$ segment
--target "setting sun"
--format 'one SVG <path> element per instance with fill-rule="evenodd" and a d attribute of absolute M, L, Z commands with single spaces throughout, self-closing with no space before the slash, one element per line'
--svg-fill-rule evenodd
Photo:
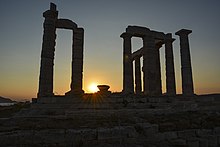
<path fill-rule="evenodd" d="M 95 83 L 91 83 L 93 84 L 90 84 L 88 88 L 89 92 L 90 92 L 94 93 L 98 91 L 97 84 Z"/>

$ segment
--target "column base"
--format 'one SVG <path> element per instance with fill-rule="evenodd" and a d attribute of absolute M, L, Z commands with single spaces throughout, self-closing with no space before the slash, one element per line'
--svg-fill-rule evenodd
<path fill-rule="evenodd" d="M 37 93 L 37 98 L 44 97 L 53 97 L 54 95 L 54 93 L 42 93 L 44 94 L 40 93 Z"/>
<path fill-rule="evenodd" d="M 76 90 L 78 91 L 74 90 L 76 91 L 71 90 L 67 92 L 66 91 L 65 96 L 70 97 L 82 97 L 84 95 L 84 91 L 82 90 Z"/>

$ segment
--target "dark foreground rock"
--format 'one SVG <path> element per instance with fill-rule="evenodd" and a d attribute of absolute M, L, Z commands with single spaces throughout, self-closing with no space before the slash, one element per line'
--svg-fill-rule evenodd
<path fill-rule="evenodd" d="M 175 146 L 186 147 L 216 147 L 220 146 L 220 124 L 219 95 L 210 96 L 199 96 L 189 99 L 181 97 L 173 99 L 167 98 L 140 98 L 137 103 L 136 101 L 135 108 L 129 98 L 125 108 L 123 101 L 121 101 L 121 107 L 114 108 L 98 108 L 90 109 L 90 105 L 86 108 L 82 109 L 69 108 L 64 112 L 54 112 L 64 109 L 57 109 L 68 105 L 59 104 L 59 107 L 55 105 L 50 105 L 38 106 L 34 105 L 29 109 L 24 110 L 13 117 L 9 118 L 0 119 L 0 141 L 2 146 L 59 146 L 88 147 L 93 146 L 100 147 L 104 146 L 111 147 L 153 147 Z"/>

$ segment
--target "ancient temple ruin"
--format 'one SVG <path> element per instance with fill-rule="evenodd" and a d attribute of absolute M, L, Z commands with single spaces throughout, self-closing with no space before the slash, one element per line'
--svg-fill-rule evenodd
<path fill-rule="evenodd" d="M 165 43 L 166 73 L 166 94 L 171 96 L 176 94 L 175 70 L 174 69 L 173 46 L 172 44 L 175 39 L 173 38 L 171 33 L 166 34 L 162 32 L 158 32 L 145 27 L 135 26 L 128 26 L 125 32 L 120 35 L 123 39 L 123 91 L 121 91 L 125 94 L 141 94 L 142 92 L 141 75 L 140 58 L 143 57 L 143 69 L 142 67 L 143 75 L 143 94 L 151 96 L 158 96 L 162 94 L 161 78 L 160 57 L 159 50 Z M 188 36 L 192 31 L 190 30 L 183 29 L 175 33 L 180 36 L 181 65 L 182 81 L 182 90 L 184 95 L 190 95 L 194 94 L 193 85 L 192 72 L 190 56 Z M 140 49 L 132 53 L 132 49 L 131 40 L 132 37 L 138 37 L 142 38 L 143 42 L 143 47 Z M 135 63 L 135 80 L 134 82 L 133 70 L 133 60 Z M 134 84 L 135 82 L 135 93 L 134 90 Z"/>
<path fill-rule="evenodd" d="M 108 85 L 98 85 L 100 91 L 94 94 L 83 94 L 82 85 L 83 53 L 83 28 L 78 28 L 75 23 L 67 19 L 58 19 L 58 12 L 55 5 L 51 4 L 50 9 L 42 14 L 45 18 L 44 25 L 44 31 L 42 48 L 38 98 L 33 98 L 31 105 L 19 103 L 12 107 L 8 108 L 3 107 L 1 110 L 7 113 L 0 113 L 0 138 L 1 146 L 7 147 L 24 146 L 72 146 L 77 147 L 81 146 L 88 147 L 92 146 L 125 147 L 153 146 L 158 147 L 166 146 L 169 147 L 179 146 L 190 147 L 220 147 L 220 94 L 200 95 L 194 95 L 192 71 L 188 35 L 193 31 L 182 29 L 175 33 L 180 37 L 181 68 L 182 78 L 182 87 L 183 95 L 176 96 L 176 90 L 173 49 L 172 44 L 174 40 L 171 33 L 166 33 L 151 30 L 145 27 L 133 26 L 128 26 L 125 32 L 120 36 L 124 39 L 123 50 L 123 93 L 119 92 L 110 93 Z M 72 58 L 72 79 L 70 89 L 65 96 L 58 96 L 53 94 L 53 71 L 56 35 L 56 29 L 70 29 L 73 33 Z M 166 91 L 168 96 L 162 96 L 161 83 L 160 56 L 159 51 L 162 45 L 165 45 L 166 71 Z M 143 47 L 132 53 L 131 37 L 139 37 L 143 39 Z M 135 81 L 133 74 L 133 61 L 135 64 L 134 68 Z M 13 115 L 10 111 L 13 113 L 21 108 L 19 112 Z M 143 58 L 143 69 L 141 66 L 142 56 Z M 144 85 L 142 91 L 142 80 Z M 143 80 L 141 73 L 143 71 Z"/>
<path fill-rule="evenodd" d="M 42 45 L 41 60 L 40 70 L 39 85 L 38 97 L 50 97 L 54 96 L 53 90 L 53 86 L 54 58 L 55 53 L 56 35 L 56 29 L 65 29 L 72 30 L 73 34 L 72 51 L 72 75 L 71 80 L 70 91 L 65 94 L 68 95 L 81 95 L 85 92 L 82 89 L 82 83 L 83 61 L 83 55 L 84 29 L 77 26 L 77 24 L 72 21 L 68 19 L 58 19 L 58 12 L 55 4 L 51 3 L 50 6 L 50 10 L 48 10 L 43 13 L 43 17 L 45 18 L 43 26 L 44 28 L 43 41 Z"/>
<path fill-rule="evenodd" d="M 173 38 L 171 33 L 166 33 L 155 31 L 145 27 L 135 26 L 128 26 L 125 32 L 121 34 L 123 41 L 123 94 L 142 94 L 148 96 L 158 96 L 162 95 L 161 73 L 160 60 L 160 48 L 165 44 L 166 74 L 166 94 L 169 96 L 175 96 L 176 92 L 175 71 L 174 67 L 173 46 L 172 44 L 175 39 Z M 82 96 L 84 92 L 82 88 L 83 70 L 83 55 L 84 33 L 83 28 L 79 28 L 76 23 L 68 19 L 62 19 L 58 18 L 58 12 L 55 4 L 51 3 L 50 9 L 43 13 L 44 21 L 44 30 L 42 47 L 40 72 L 38 97 L 54 97 L 53 88 L 53 83 L 54 61 L 56 38 L 56 29 L 65 29 L 72 30 L 73 34 L 72 51 L 72 74 L 70 87 L 70 91 L 64 95 L 71 97 L 76 96 Z M 191 62 L 189 46 L 188 35 L 193 31 L 189 30 L 183 29 L 174 34 L 179 35 L 180 39 L 181 64 L 182 84 L 182 91 L 184 95 L 193 95 L 194 93 Z M 143 41 L 143 47 L 132 53 L 131 37 L 140 37 Z M 143 56 L 143 68 L 141 68 L 140 59 Z M 143 73 L 143 81 L 141 78 L 141 70 Z M 135 71 L 135 82 L 134 80 L 133 71 Z M 135 64 L 135 69 L 133 69 L 133 61 Z M 142 88 L 142 80 L 143 82 L 143 91 Z"/>

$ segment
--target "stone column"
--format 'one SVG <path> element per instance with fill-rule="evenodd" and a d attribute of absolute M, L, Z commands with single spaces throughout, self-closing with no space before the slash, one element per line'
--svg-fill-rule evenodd
<path fill-rule="evenodd" d="M 135 90 L 136 94 L 141 94 L 142 89 L 141 82 L 141 73 L 140 60 L 140 56 L 136 56 L 134 60 L 135 62 Z"/>
<path fill-rule="evenodd" d="M 58 11 L 56 11 L 56 5 L 52 3 L 51 2 L 50 9 L 51 10 L 48 10 L 43 13 L 43 17 L 45 17 L 44 24 L 43 23 L 44 28 L 43 41 L 42 45 L 41 60 L 40 70 L 39 83 L 38 97 L 49 97 L 54 95 L 53 92 L 53 73 L 54 59 L 55 43 L 56 35 L 55 30 L 56 32 L 56 28 L 55 26 L 58 15 Z"/>
<path fill-rule="evenodd" d="M 154 37 L 150 35 L 150 33 L 149 32 L 148 36 L 143 37 L 143 45 L 144 43 L 143 52 L 143 68 L 144 74 L 143 72 L 144 78 L 144 94 L 150 96 L 157 95 L 156 86 L 157 85 L 156 80 L 156 54 L 155 45 L 155 41 Z"/>
<path fill-rule="evenodd" d="M 85 92 L 82 90 L 82 86 L 83 70 L 83 53 L 84 35 L 84 29 L 82 28 L 77 28 L 73 30 L 73 36 L 72 53 L 72 69 L 71 86 L 70 84 L 71 89 L 70 92 L 67 92 L 66 95 L 75 96 L 83 96 L 81 95 Z"/>
<path fill-rule="evenodd" d="M 161 40 L 160 42 L 156 43 L 155 54 L 156 52 L 156 84 L 157 82 L 156 87 L 156 91 L 157 95 L 161 95 L 162 94 L 162 90 L 161 77 L 161 73 L 160 58 L 160 48 L 162 47 L 163 43 Z"/>
<path fill-rule="evenodd" d="M 176 39 L 172 39 L 172 35 L 173 34 L 170 33 L 166 34 L 165 45 L 165 57 L 166 61 L 165 66 L 166 64 L 166 91 L 167 95 L 173 96 L 171 95 L 176 95 L 176 90 L 175 75 L 174 64 L 173 49 L 172 42 Z"/>
<path fill-rule="evenodd" d="M 180 45 L 181 61 L 181 65 L 182 83 L 182 93 L 185 95 L 193 95 L 194 93 L 193 81 L 192 72 L 191 62 L 190 53 L 189 43 L 188 36 L 188 35 L 193 32 L 190 30 L 182 29 L 175 33 L 175 34 L 179 36 L 180 38 Z"/>
<path fill-rule="evenodd" d="M 134 87 L 133 70 L 132 56 L 131 52 L 132 54 L 131 45 L 131 37 L 132 37 L 131 35 L 127 33 L 123 33 L 120 37 L 122 37 L 124 42 L 123 43 L 123 91 L 121 91 L 125 94 L 133 94 L 134 92 Z"/>

